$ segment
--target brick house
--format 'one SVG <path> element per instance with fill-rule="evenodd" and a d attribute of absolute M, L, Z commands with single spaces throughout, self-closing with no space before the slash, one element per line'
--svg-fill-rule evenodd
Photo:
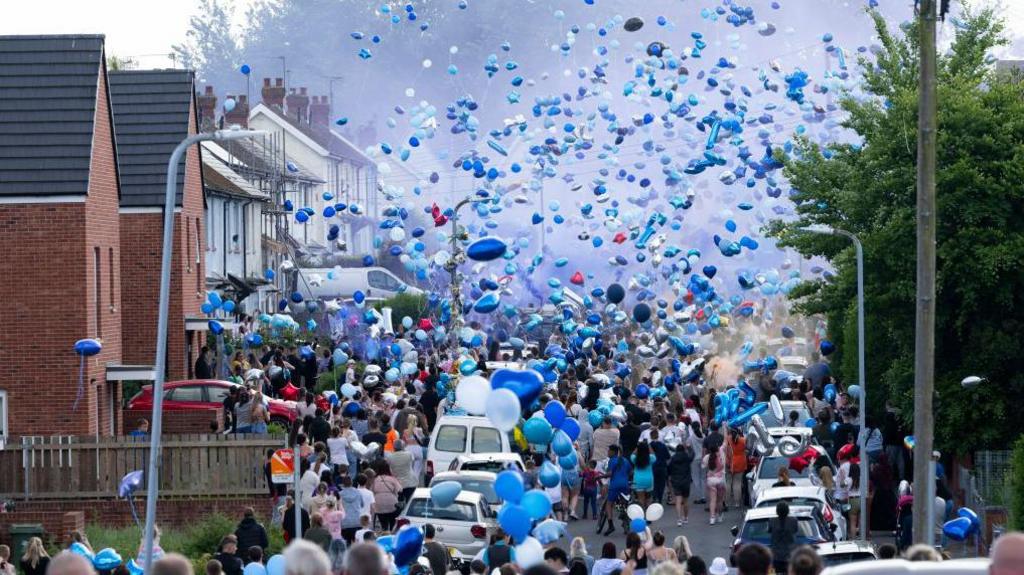
<path fill-rule="evenodd" d="M 123 334 L 123 360 L 128 364 L 153 365 L 155 358 L 155 328 L 157 324 L 167 160 L 177 144 L 187 136 L 197 134 L 199 123 L 192 72 L 185 70 L 132 70 L 110 72 L 110 88 L 121 178 L 120 217 L 121 266 L 123 303 L 121 330 Z M 199 308 L 205 298 L 205 207 L 200 145 L 193 145 L 188 150 L 184 162 L 179 165 L 175 214 L 168 333 L 167 380 L 185 379 L 191 375 L 195 357 L 203 343 L 206 325 Z"/>
<path fill-rule="evenodd" d="M 119 429 L 120 384 L 107 382 L 106 366 L 122 361 L 122 311 L 118 165 L 102 35 L 68 35 L 64 36 L 0 36 L 0 243 L 5 249 L 5 272 L 0 275 L 0 301 L 4 302 L 3 326 L 0 330 L 0 435 L 97 434 Z M 79 388 L 79 358 L 72 349 L 77 340 L 88 337 L 102 340 L 102 352 L 84 361 L 83 388 Z"/>

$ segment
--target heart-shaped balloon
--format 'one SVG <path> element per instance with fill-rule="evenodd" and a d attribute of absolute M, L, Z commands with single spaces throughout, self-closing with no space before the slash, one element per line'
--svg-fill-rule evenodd
<path fill-rule="evenodd" d="M 394 544 L 392 552 L 395 565 L 399 567 L 404 567 L 414 562 L 422 553 L 422 549 L 424 537 L 423 531 L 417 526 L 407 525 L 399 530 L 395 536 Z"/>
<path fill-rule="evenodd" d="M 491 385 L 493 389 L 509 389 L 519 397 L 521 406 L 529 406 L 538 398 L 543 389 L 544 383 L 542 376 L 532 369 L 522 370 L 498 369 L 491 375 Z"/>

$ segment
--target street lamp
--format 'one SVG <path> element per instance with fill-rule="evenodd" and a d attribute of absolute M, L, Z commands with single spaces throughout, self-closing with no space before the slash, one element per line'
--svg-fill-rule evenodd
<path fill-rule="evenodd" d="M 866 443 L 867 439 L 866 426 L 866 413 L 865 354 L 863 257 L 862 245 L 858 237 L 847 231 L 820 224 L 812 224 L 798 229 L 803 232 L 835 236 L 841 236 L 849 239 L 854 243 L 856 259 L 857 302 L 858 360 L 858 379 L 860 391 L 859 398 L 859 425 L 861 432 L 858 439 L 862 464 L 860 468 L 860 485 L 862 490 L 868 488 L 868 471 Z M 867 531 L 867 497 L 861 495 L 860 500 L 860 518 L 859 533 L 862 538 L 866 537 Z"/>
<path fill-rule="evenodd" d="M 452 253 L 446 269 L 450 274 L 452 301 L 452 331 L 455 337 L 459 337 L 458 333 L 461 329 L 462 322 L 461 317 L 462 309 L 460 284 L 458 274 L 458 267 L 464 259 L 461 247 L 458 242 L 459 238 L 457 221 L 459 211 L 467 205 L 483 203 L 491 200 L 489 196 L 481 197 L 466 197 L 455 205 L 450 219 L 452 226 L 452 231 L 450 240 Z"/>
<path fill-rule="evenodd" d="M 228 141 L 265 135 L 263 131 L 241 130 L 237 127 L 189 136 L 179 143 L 173 151 L 168 162 L 166 182 L 162 247 L 162 259 L 156 344 L 156 360 L 153 391 L 153 405 L 151 429 L 151 441 L 148 468 L 146 475 L 147 487 L 146 510 L 146 520 L 144 533 L 145 573 L 151 573 L 153 554 L 156 507 L 158 493 L 163 401 L 163 389 L 166 367 L 166 347 L 171 275 L 171 259 L 173 247 L 173 222 L 176 194 L 178 166 L 183 155 L 191 145 L 204 141 Z"/>

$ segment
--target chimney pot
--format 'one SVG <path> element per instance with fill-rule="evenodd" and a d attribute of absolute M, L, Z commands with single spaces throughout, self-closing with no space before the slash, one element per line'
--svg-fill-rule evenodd
<path fill-rule="evenodd" d="M 201 131 L 209 131 L 215 128 L 217 109 L 217 98 L 214 93 L 213 86 L 206 85 L 203 94 L 197 94 L 196 99 L 197 110 L 199 115 L 199 123 Z"/>
<path fill-rule="evenodd" d="M 300 87 L 300 94 L 303 95 L 307 95 L 307 88 L 305 87 Z"/>
<path fill-rule="evenodd" d="M 329 130 L 330 114 L 330 102 L 328 96 L 313 96 L 313 102 L 309 110 L 309 122 L 311 127 L 318 130 Z"/>
<path fill-rule="evenodd" d="M 263 78 L 263 86 L 266 87 L 270 87 L 271 85 L 271 79 L 269 78 Z"/>
<path fill-rule="evenodd" d="M 213 87 L 209 85 L 205 86 L 205 95 L 213 95 Z"/>
<path fill-rule="evenodd" d="M 281 78 L 275 78 L 275 86 L 278 87 L 283 87 L 283 79 Z"/>
<path fill-rule="evenodd" d="M 239 96 L 228 95 L 227 98 L 234 98 L 236 102 L 234 109 L 224 114 L 224 123 L 227 125 L 238 125 L 244 128 L 247 126 L 249 111 L 249 105 L 246 95 L 237 95 Z"/>

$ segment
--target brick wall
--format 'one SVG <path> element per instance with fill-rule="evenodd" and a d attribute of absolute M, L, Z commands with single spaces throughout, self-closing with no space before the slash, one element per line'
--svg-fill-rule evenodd
<path fill-rule="evenodd" d="M 105 416 L 100 407 L 109 404 L 96 390 L 111 390 L 117 398 L 119 390 L 105 384 L 105 363 L 121 361 L 120 290 L 116 276 L 118 268 L 118 190 L 105 75 L 100 73 L 98 83 L 94 142 L 86 201 L 61 204 L 8 204 L 0 206 L 0 239 L 10 273 L 0 274 L 0 301 L 4 302 L 3 328 L 0 332 L 0 389 L 8 393 L 10 435 L 90 435 L 100 431 L 106 433 L 110 427 L 100 428 L 100 419 L 118 416 L 107 407 Z M 76 410 L 72 410 L 78 392 L 79 358 L 73 351 L 75 341 L 88 337 L 100 338 L 104 344 L 101 354 L 85 359 L 82 397 Z M 99 248 L 99 274 L 94 251 Z"/>
<path fill-rule="evenodd" d="M 200 316 L 200 307 L 205 297 L 205 218 L 199 146 L 192 146 L 186 154 L 183 206 L 175 213 L 167 349 L 167 378 L 172 381 L 189 378 L 191 365 L 203 340 L 203 334 L 193 334 L 191 355 L 189 348 L 189 336 L 185 330 L 185 316 Z M 155 335 L 158 317 L 157 308 L 161 267 L 163 216 L 162 210 L 149 213 L 121 213 L 120 241 L 124 254 L 121 266 L 123 279 L 124 303 L 122 326 L 124 337 L 124 361 L 129 364 L 153 365 L 155 361 Z M 189 135 L 195 133 L 196 110 L 193 103 L 190 115 Z"/>
<path fill-rule="evenodd" d="M 49 541 L 64 542 L 71 531 L 90 524 L 120 527 L 131 525 L 133 521 L 128 503 L 123 500 L 67 500 L 63 501 L 27 502 L 17 501 L 15 511 L 10 513 L 0 513 L 0 544 L 11 544 L 9 528 L 12 524 L 34 523 L 42 524 Z M 272 506 L 270 497 L 240 497 L 231 498 L 161 499 L 158 504 L 157 523 L 161 528 L 180 527 L 217 513 L 240 519 L 246 507 L 253 507 L 263 523 L 268 523 L 271 516 Z M 144 496 L 135 497 L 136 510 L 140 515 L 140 520 L 144 517 L 146 500 Z"/>
<path fill-rule="evenodd" d="M 223 409 L 198 409 L 200 410 L 176 411 L 164 411 L 162 422 L 164 435 L 185 434 L 205 434 L 210 433 L 210 422 L 216 422 L 218 431 L 223 430 L 224 422 L 224 416 Z M 123 410 L 124 434 L 129 433 L 135 429 L 139 419 L 151 420 L 152 410 Z"/>

